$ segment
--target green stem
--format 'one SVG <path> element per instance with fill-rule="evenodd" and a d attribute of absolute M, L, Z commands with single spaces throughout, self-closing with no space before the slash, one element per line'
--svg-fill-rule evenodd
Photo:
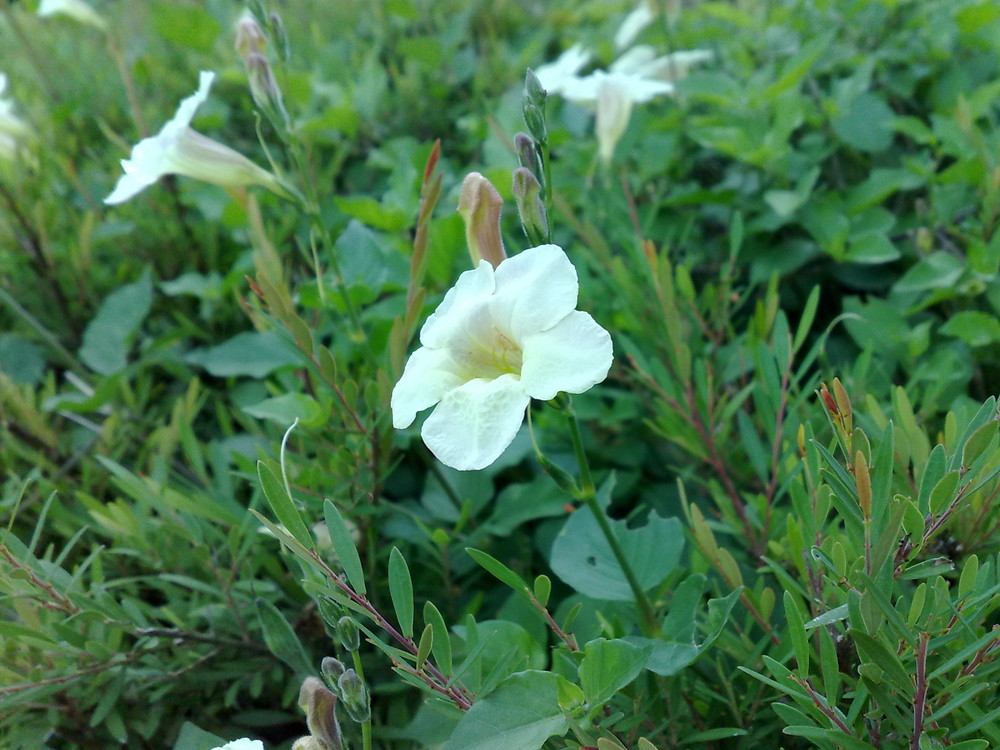
<path fill-rule="evenodd" d="M 655 639 L 659 637 L 659 623 L 653 606 L 637 578 L 606 515 L 598 502 L 589 464 L 583 445 L 578 421 L 569 396 L 567 394 L 564 407 L 569 421 L 571 437 L 579 467 L 581 481 L 580 498 L 590 509 L 610 547 L 632 591 L 641 616 L 640 623 L 644 636 Z"/>
<path fill-rule="evenodd" d="M 368 719 L 361 723 L 363 750 L 372 750 L 372 723 L 370 713 Z M 354 670 L 364 683 L 365 681 L 364 670 L 360 655 L 359 650 L 352 651 L 352 658 Z"/>

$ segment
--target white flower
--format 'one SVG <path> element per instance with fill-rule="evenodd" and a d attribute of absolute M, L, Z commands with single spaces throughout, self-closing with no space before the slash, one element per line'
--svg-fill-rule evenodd
<path fill-rule="evenodd" d="M 611 336 L 587 313 L 575 310 L 578 293 L 577 272 L 561 248 L 552 244 L 533 247 L 503 261 L 496 269 L 483 260 L 476 269 L 464 273 L 420 331 L 421 348 L 411 355 L 390 399 L 395 428 L 408 428 L 419 411 L 437 405 L 433 413 L 425 420 L 421 433 L 424 441 L 440 462 L 460 470 L 482 469 L 496 460 L 515 438 L 531 399 L 550 400 L 560 392 L 581 393 L 605 379 L 612 363 Z"/>
<path fill-rule="evenodd" d="M 543 88 L 550 94 L 562 94 L 564 85 L 568 82 L 576 79 L 578 74 L 592 59 L 592 54 L 584 49 L 581 45 L 577 44 L 564 51 L 556 61 L 542 65 L 533 71 Z"/>
<path fill-rule="evenodd" d="M 158 134 L 140 141 L 133 149 L 130 158 L 121 162 L 124 173 L 113 191 L 103 202 L 113 205 L 125 202 L 166 174 L 184 175 L 225 187 L 260 185 L 286 196 L 274 174 L 258 166 L 236 151 L 191 129 L 189 125 L 197 109 L 206 99 L 215 76 L 212 72 L 201 71 L 198 92 L 183 100 L 173 118 L 165 124 Z"/>
<path fill-rule="evenodd" d="M 106 20 L 83 0 L 42 0 L 37 12 L 40 17 L 46 17 L 58 14 L 66 15 L 79 22 L 93 26 L 102 30 L 107 30 Z"/>
<path fill-rule="evenodd" d="M 253 740 L 246 738 L 242 738 L 240 739 L 234 740 L 222 746 L 216 748 L 213 750 L 265 750 L 262 742 L 258 740 Z"/>
<path fill-rule="evenodd" d="M 563 96 L 576 103 L 588 106 L 596 111 L 595 129 L 598 140 L 599 156 L 606 164 L 610 163 L 616 145 L 627 127 L 634 103 L 648 101 L 657 96 L 673 93 L 674 89 L 672 83 L 651 79 L 635 73 L 623 72 L 608 72 L 599 70 L 586 77 L 567 81 L 563 88 Z"/>

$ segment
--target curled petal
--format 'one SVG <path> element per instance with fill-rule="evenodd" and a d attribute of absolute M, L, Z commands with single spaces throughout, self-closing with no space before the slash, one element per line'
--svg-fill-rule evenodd
<path fill-rule="evenodd" d="M 427 446 L 442 463 L 458 470 L 472 470 L 484 468 L 494 462 L 512 442 L 523 420 L 530 398 L 523 390 L 516 376 L 504 375 L 493 380 L 479 379 L 472 380 L 444 395 L 437 407 L 424 423 L 421 434 Z"/>
<path fill-rule="evenodd" d="M 563 250 L 558 246 L 549 244 L 528 249 L 504 261 L 496 270 L 496 290 L 490 302 L 491 315 L 498 328 L 510 334 L 515 341 L 521 341 L 524 337 L 552 327 L 573 310 L 577 304 L 578 288 L 577 272 Z"/>
<path fill-rule="evenodd" d="M 527 337 L 523 342 L 523 355 L 524 363 L 521 375 L 521 385 L 529 396 L 543 401 L 553 398 L 560 392 L 582 393 L 605 379 L 611 366 L 613 358 L 611 338 L 607 331 L 597 324 L 587 312 L 573 311 L 552 329 Z"/>
<path fill-rule="evenodd" d="M 391 407 L 394 427 L 398 429 L 409 427 L 418 412 L 436 404 L 448 391 L 458 387 L 464 381 L 455 369 L 454 363 L 447 350 L 420 348 L 411 355 L 407 362 L 402 376 L 394 388 L 391 397 Z"/>

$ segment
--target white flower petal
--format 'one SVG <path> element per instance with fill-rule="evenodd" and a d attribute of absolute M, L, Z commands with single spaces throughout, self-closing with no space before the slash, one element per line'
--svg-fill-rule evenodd
<path fill-rule="evenodd" d="M 609 66 L 609 72 L 629 75 L 634 74 L 649 75 L 644 71 L 656 58 L 656 49 L 650 45 L 643 44 L 630 48 Z"/>
<path fill-rule="evenodd" d="M 423 348 L 414 352 L 407 361 L 403 375 L 394 387 L 391 397 L 391 406 L 394 428 L 401 429 L 407 427 L 413 422 L 417 413 L 437 403 L 448 391 L 460 386 L 464 381 L 455 370 L 454 361 L 447 350 Z"/>
<path fill-rule="evenodd" d="M 563 250 L 558 246 L 550 244 L 528 249 L 502 262 L 495 272 L 496 290 L 490 301 L 490 311 L 496 326 L 503 332 L 511 335 L 514 341 L 519 342 L 527 335 L 548 329 L 557 323 L 576 307 L 578 292 L 577 272 Z"/>
<path fill-rule="evenodd" d="M 646 0 L 640 0 L 638 7 L 628 14 L 614 36 L 614 42 L 616 49 L 623 49 L 631 45 L 635 39 L 652 21 L 654 16 Z"/>
<path fill-rule="evenodd" d="M 601 82 L 598 91 L 597 107 L 595 123 L 595 131 L 598 139 L 600 159 L 606 164 L 610 164 L 617 143 L 627 128 L 633 106 L 633 101 L 629 94 L 615 84 L 610 77 Z"/>
<path fill-rule="evenodd" d="M 107 26 L 105 19 L 101 16 L 83 0 L 42 0 L 37 11 L 38 16 L 45 17 L 57 14 L 64 14 L 82 23 L 91 25 L 102 30 L 106 30 Z"/>
<path fill-rule="evenodd" d="M 198 108 L 206 101 L 215 78 L 215 73 L 211 71 L 201 71 L 199 77 L 199 86 L 196 92 L 182 100 L 173 118 L 164 125 L 160 132 L 161 135 L 178 132 L 189 126 Z"/>
<path fill-rule="evenodd" d="M 550 94 L 562 93 L 562 89 L 567 81 L 574 78 L 592 59 L 592 54 L 584 49 L 581 45 L 577 44 L 564 51 L 556 61 L 540 66 L 533 70 L 541 85 Z"/>
<path fill-rule="evenodd" d="M 444 464 L 459 470 L 472 470 L 484 468 L 494 462 L 512 442 L 523 420 L 530 398 L 523 390 L 516 376 L 507 374 L 492 380 L 478 379 L 472 380 L 446 394 L 425 422 L 421 432 L 424 441 L 433 454 Z"/>
<path fill-rule="evenodd" d="M 455 285 L 447 293 L 444 299 L 432 315 L 426 321 L 420 332 L 420 340 L 423 345 L 436 348 L 445 347 L 464 331 L 470 317 L 486 304 L 488 299 L 495 289 L 494 270 L 490 263 L 483 259 L 477 268 L 462 273 Z"/>
<path fill-rule="evenodd" d="M 526 338 L 523 342 L 524 363 L 521 374 L 521 385 L 532 398 L 546 400 L 553 398 L 560 392 L 583 393 L 606 378 L 613 360 L 611 336 L 585 312 L 573 311 L 553 328 Z"/>
<path fill-rule="evenodd" d="M 222 746 L 215 748 L 215 750 L 264 750 L 263 743 L 259 740 L 253 740 L 246 738 L 243 738 L 234 740 Z"/>

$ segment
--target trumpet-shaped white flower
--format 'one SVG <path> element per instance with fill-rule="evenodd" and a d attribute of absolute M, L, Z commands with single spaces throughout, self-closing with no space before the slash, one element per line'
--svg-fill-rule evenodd
<path fill-rule="evenodd" d="M 482 469 L 494 462 L 515 438 L 531 399 L 549 400 L 560 392 L 581 393 L 605 379 L 613 361 L 610 335 L 585 312 L 577 311 L 578 281 L 576 271 L 561 247 L 542 244 L 505 260 L 495 269 L 485 260 L 475 269 L 464 273 L 420 331 L 421 348 L 411 355 L 390 399 L 395 428 L 409 427 L 418 412 L 436 405 L 420 431 L 424 441 L 440 462 L 460 470 Z"/>
<path fill-rule="evenodd" d="M 40 17 L 46 17 L 58 14 L 66 15 L 81 23 L 93 26 L 103 31 L 107 31 L 107 24 L 104 18 L 83 0 L 42 0 L 37 12 Z"/>
<path fill-rule="evenodd" d="M 636 8 L 628 14 L 616 32 L 614 38 L 615 48 L 619 50 L 629 47 L 643 30 L 654 20 L 654 14 L 650 6 L 649 0 L 640 0 Z"/>
<path fill-rule="evenodd" d="M 238 152 L 193 130 L 189 125 L 197 109 L 206 99 L 215 76 L 213 72 L 201 71 L 198 91 L 183 100 L 173 118 L 165 124 L 157 135 L 143 139 L 133 148 L 130 158 L 121 162 L 124 173 L 113 191 L 104 202 L 113 206 L 131 198 L 163 176 L 169 174 L 184 175 L 225 187 L 260 185 L 268 188 L 281 195 L 287 195 L 273 174 L 255 164 Z"/>

